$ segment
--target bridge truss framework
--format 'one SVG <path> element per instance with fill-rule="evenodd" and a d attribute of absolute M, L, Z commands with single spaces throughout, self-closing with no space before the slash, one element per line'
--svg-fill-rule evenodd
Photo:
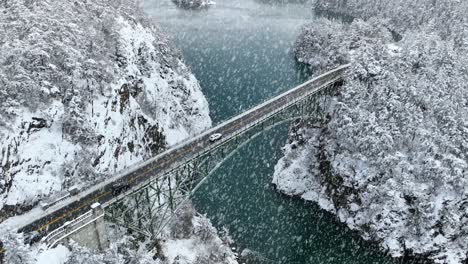
<path fill-rule="evenodd" d="M 227 158 L 262 132 L 278 125 L 297 119 L 309 119 L 317 122 L 325 119 L 323 108 L 327 106 L 331 97 L 337 90 L 337 80 L 333 80 L 314 92 L 295 101 L 289 103 L 264 119 L 258 121 L 207 149 L 173 167 L 172 169 L 137 187 L 112 201 L 105 209 L 105 218 L 109 221 L 121 226 L 128 228 L 145 236 L 153 238 L 159 235 L 171 218 L 192 195 L 209 175 L 215 171 Z"/>

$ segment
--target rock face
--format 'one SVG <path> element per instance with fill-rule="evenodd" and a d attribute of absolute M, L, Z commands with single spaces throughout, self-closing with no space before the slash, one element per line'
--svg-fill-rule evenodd
<path fill-rule="evenodd" d="M 168 45 L 168 40 L 157 27 L 149 23 L 138 13 L 136 4 L 129 0 L 118 2 L 105 0 L 91 1 L 67 1 L 49 0 L 37 1 L 16 0 L 1 2 L 0 7 L 0 19 L 9 25 L 0 29 L 0 169 L 0 208 L 5 212 L 15 213 L 35 205 L 39 199 L 50 196 L 55 197 L 72 185 L 77 185 L 83 188 L 103 179 L 124 168 L 153 156 L 168 147 L 211 126 L 207 102 L 202 93 L 198 82 L 181 60 L 180 53 Z"/>
<path fill-rule="evenodd" d="M 321 124 L 304 124 L 285 148 L 285 156 L 277 165 L 273 182 L 285 193 L 318 202 L 323 208 L 337 214 L 338 218 L 367 239 L 374 240 L 396 257 L 414 255 L 440 263 L 460 263 L 467 258 L 468 246 L 468 139 L 467 52 L 468 46 L 465 14 L 468 10 L 467 2 L 389 1 L 375 5 L 375 1 L 317 1 L 316 8 L 356 17 L 349 25 L 321 18 L 306 26 L 295 47 L 297 60 L 310 64 L 316 71 L 324 71 L 342 63 L 351 62 L 352 66 L 339 96 L 333 99 L 327 110 L 328 119 Z M 298 143 L 297 134 L 306 139 Z M 390 8 L 399 6 L 396 10 Z"/>
<path fill-rule="evenodd" d="M 8 25 L 0 28 L 0 154 L 0 220 L 28 209 L 44 198 L 54 199 L 70 186 L 75 185 L 85 188 L 131 165 L 144 160 L 187 138 L 203 131 L 211 126 L 207 102 L 196 79 L 184 64 L 178 51 L 171 47 L 168 40 L 155 25 L 150 24 L 138 10 L 139 2 L 100 0 L 93 1 L 81 0 L 70 1 L 48 0 L 39 1 L 16 0 L 1 2 L 0 7 L 0 20 Z M 199 215 L 190 206 L 181 209 L 160 241 L 140 241 L 118 226 L 111 226 L 107 229 L 112 244 L 102 255 L 74 244 L 48 250 L 44 244 L 25 245 L 23 235 L 15 232 L 1 232 L 0 239 L 6 243 L 8 263 L 178 263 L 217 263 L 236 264 L 236 257 L 230 249 L 228 236 L 221 238 L 206 217 Z"/>

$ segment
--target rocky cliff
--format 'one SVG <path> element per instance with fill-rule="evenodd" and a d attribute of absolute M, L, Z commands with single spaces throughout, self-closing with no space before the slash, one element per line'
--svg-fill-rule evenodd
<path fill-rule="evenodd" d="M 117 4 L 112 1 L 56 1 L 52 0 L 36 1 L 17 0 L 1 2 L 1 20 L 6 26 L 0 28 L 0 81 L 0 209 L 11 214 L 27 209 L 46 197 L 52 199 L 74 184 L 83 188 L 103 179 L 124 168 L 153 156 L 168 147 L 211 126 L 207 102 L 196 79 L 184 64 L 178 51 L 171 46 L 158 27 L 147 22 L 130 1 Z"/>
<path fill-rule="evenodd" d="M 210 127 L 211 123 L 207 102 L 196 79 L 184 63 L 180 53 L 156 25 L 151 24 L 140 11 L 138 1 L 82 0 L 63 1 L 55 0 L 9 0 L 0 2 L 0 221 L 30 209 L 40 201 L 56 199 L 71 186 L 86 188 L 127 167 L 151 157 L 173 145 Z M 5 227 L 0 236 L 6 247 L 6 262 L 11 263 L 205 263 L 237 263 L 228 242 L 222 241 L 207 218 L 196 214 L 192 208 L 181 210 L 182 216 L 176 216 L 174 223 L 158 241 L 140 241 L 124 230 L 114 226 L 108 229 L 112 242 L 109 249 L 99 254 L 73 244 L 67 248 L 62 246 L 49 250 L 40 243 L 31 246 L 25 245 L 23 236 Z M 181 225 L 190 232 L 180 234 Z"/>
<path fill-rule="evenodd" d="M 309 64 L 318 72 L 346 63 L 353 64 L 339 93 L 326 108 L 327 119 L 318 124 L 307 124 L 295 130 L 285 150 L 285 156 L 278 164 L 273 182 L 285 193 L 318 202 L 323 208 L 336 214 L 339 219 L 367 239 L 373 240 L 393 256 L 405 258 L 411 256 L 440 263 L 460 263 L 467 258 L 468 147 L 467 47 L 466 13 L 468 9 L 466 2 L 444 1 L 394 1 L 380 2 L 360 0 L 348 1 L 324 1 L 316 1 L 316 8 L 336 20 L 322 18 L 305 27 L 296 45 L 295 52 L 299 61 Z M 340 15 L 355 18 L 351 23 L 340 23 Z"/>

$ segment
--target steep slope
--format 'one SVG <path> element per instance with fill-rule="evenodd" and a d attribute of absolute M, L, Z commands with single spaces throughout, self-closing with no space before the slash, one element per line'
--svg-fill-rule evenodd
<path fill-rule="evenodd" d="M 179 51 L 172 47 L 170 42 L 157 26 L 151 24 L 139 11 L 139 1 L 81 0 L 68 1 L 48 0 L 35 1 L 16 0 L 0 2 L 0 89 L 0 221 L 35 206 L 39 200 L 56 199 L 72 185 L 84 188 L 102 180 L 116 172 L 152 156 L 177 143 L 210 127 L 211 123 L 207 102 L 197 81 L 183 62 Z M 208 260 L 214 263 L 237 263 L 227 241 L 221 239 L 208 219 L 189 207 L 180 211 L 158 241 L 141 241 L 130 235 L 127 231 L 116 226 L 109 226 L 111 247 L 100 254 L 74 244 L 48 249 L 43 244 L 25 245 L 23 235 L 15 232 L 1 232 L 0 237 L 7 249 L 6 258 L 7 263 L 104 263 L 204 263 Z"/>
<path fill-rule="evenodd" d="M 191 135 L 197 134 L 211 125 L 207 103 L 195 78 L 183 63 L 178 51 L 170 47 L 168 40 L 157 27 L 146 22 L 138 12 L 135 4 L 130 1 L 117 4 L 112 1 L 61 1 L 51 0 L 35 1 L 18 0 L 1 2 L 0 21 L 6 25 L 0 28 L 0 147 L 0 209 L 11 214 L 19 212 L 36 204 L 40 198 L 58 195 L 72 185 L 85 187 L 137 162 L 144 160 Z"/>
<path fill-rule="evenodd" d="M 320 19 L 304 28 L 295 49 L 298 60 L 310 64 L 319 72 L 343 63 L 352 62 L 352 68 L 340 93 L 327 108 L 329 119 L 318 125 L 302 127 L 285 148 L 285 157 L 278 163 L 273 181 L 283 192 L 317 202 L 325 209 L 337 214 L 338 218 L 367 239 L 374 240 L 395 257 L 414 255 L 440 263 L 460 263 L 467 258 L 468 246 L 467 232 L 468 216 L 466 208 L 468 201 L 468 90 L 467 47 L 466 13 L 468 9 L 466 2 L 444 1 L 394 1 L 378 4 L 371 1 L 317 1 L 316 7 L 323 11 L 365 18 L 366 22 L 356 19 L 350 24 Z M 305 143 L 297 143 L 298 134 Z M 389 7 L 399 6 L 400 13 Z"/>

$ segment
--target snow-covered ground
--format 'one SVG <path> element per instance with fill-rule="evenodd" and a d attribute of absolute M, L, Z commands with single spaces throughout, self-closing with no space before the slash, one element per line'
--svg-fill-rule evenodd
<path fill-rule="evenodd" d="M 237 257 L 231 250 L 229 242 L 233 242 L 228 238 L 224 238 L 224 241 L 219 237 L 215 228 L 211 224 L 209 220 L 203 216 L 195 216 L 192 220 L 193 227 L 192 234 L 184 238 L 170 238 L 164 239 L 161 245 L 161 250 L 167 259 L 168 263 L 194 263 L 198 264 L 211 263 L 237 264 Z"/>
<path fill-rule="evenodd" d="M 363 237 L 377 242 L 393 256 L 416 255 L 433 260 L 437 263 L 460 263 L 467 258 L 468 246 L 467 226 L 468 222 L 468 106 L 467 41 L 468 31 L 466 27 L 468 6 L 466 2 L 395 1 L 379 2 L 362 0 L 346 1 L 324 1 L 316 1 L 316 7 L 333 13 L 366 18 L 347 24 L 322 18 L 305 27 L 296 45 L 295 52 L 299 61 L 310 64 L 316 71 L 324 71 L 343 63 L 351 62 L 352 66 L 340 94 L 333 100 L 327 111 L 330 119 L 324 121 L 319 128 L 305 125 L 298 133 L 307 140 L 300 144 L 294 143 L 294 135 L 285 149 L 285 156 L 277 165 L 273 182 L 283 192 L 317 202 L 325 209 L 334 213 L 352 229 L 358 230 Z"/>
<path fill-rule="evenodd" d="M 107 226 L 108 238 L 112 241 L 109 247 L 102 252 L 96 252 L 80 246 L 74 241 L 49 249 L 44 244 L 38 243 L 32 245 L 24 244 L 23 234 L 12 233 L 0 236 L 5 242 L 5 246 L 8 250 L 5 261 L 10 264 L 30 263 L 39 264 L 68 264 L 113 263 L 180 264 L 204 264 L 208 263 L 219 264 L 237 264 L 237 257 L 230 247 L 232 240 L 227 233 L 219 234 L 208 219 L 201 215 L 197 215 L 191 206 L 186 206 L 183 211 L 179 212 L 165 229 L 160 238 L 155 241 L 146 241 L 138 240 L 127 233 L 125 229 L 114 226 Z"/>
<path fill-rule="evenodd" d="M 273 183 L 279 191 L 291 196 L 296 196 L 309 201 L 314 201 L 319 203 L 321 207 L 329 211 L 334 211 L 334 205 L 329 200 L 327 195 L 322 193 L 323 187 L 317 177 L 320 173 L 319 163 L 317 162 L 319 153 L 319 141 L 321 133 L 320 128 L 320 124 L 316 123 L 312 125 L 307 125 L 303 124 L 298 128 L 291 132 L 289 136 L 289 143 L 283 148 L 284 156 L 275 166 L 275 172 L 273 176 Z M 315 159 L 310 157 L 317 157 Z"/>

